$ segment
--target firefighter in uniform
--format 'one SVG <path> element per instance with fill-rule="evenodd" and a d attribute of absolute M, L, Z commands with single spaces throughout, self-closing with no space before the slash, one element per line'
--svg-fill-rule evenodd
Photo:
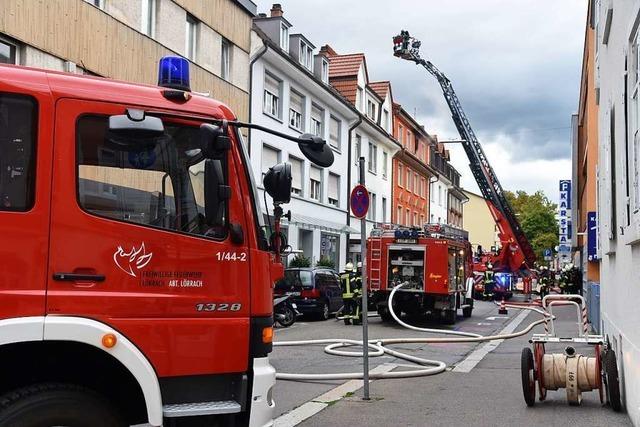
<path fill-rule="evenodd" d="M 345 265 L 345 271 L 340 275 L 343 301 L 343 318 L 345 324 L 360 324 L 362 320 L 361 313 L 362 293 L 362 279 L 360 274 L 354 270 L 353 263 L 350 262 Z"/>
<path fill-rule="evenodd" d="M 551 285 L 550 280 L 550 272 L 547 266 L 541 266 L 540 269 L 540 297 L 543 298 L 549 294 L 550 289 Z"/>
<path fill-rule="evenodd" d="M 484 274 L 484 285 L 483 298 L 489 300 L 493 299 L 494 295 L 495 277 L 492 264 L 489 262 L 487 262 L 486 267 Z"/>

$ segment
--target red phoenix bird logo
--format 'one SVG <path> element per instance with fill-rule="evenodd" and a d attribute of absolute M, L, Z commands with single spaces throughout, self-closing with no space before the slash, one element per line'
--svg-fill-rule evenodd
<path fill-rule="evenodd" d="M 125 252 L 121 246 L 118 246 L 113 256 L 115 264 L 124 272 L 134 277 L 137 277 L 136 271 L 145 267 L 150 261 L 154 253 L 146 253 L 145 245 L 143 241 L 137 250 L 134 245 L 129 252 Z"/>

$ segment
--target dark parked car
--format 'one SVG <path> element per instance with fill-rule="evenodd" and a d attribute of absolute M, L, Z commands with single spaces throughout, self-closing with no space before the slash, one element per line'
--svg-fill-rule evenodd
<path fill-rule="evenodd" d="M 280 295 L 287 294 L 291 295 L 291 299 L 297 306 L 298 311 L 305 315 L 314 315 L 322 319 L 328 319 L 330 314 L 339 310 L 342 306 L 342 292 L 339 275 L 331 269 L 318 267 L 319 268 L 292 268 L 286 269 L 284 278 L 275 285 L 275 294 Z"/>

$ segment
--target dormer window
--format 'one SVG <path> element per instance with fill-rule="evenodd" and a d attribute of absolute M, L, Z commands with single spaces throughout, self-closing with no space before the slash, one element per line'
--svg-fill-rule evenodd
<path fill-rule="evenodd" d="M 368 100 L 367 103 L 367 115 L 371 120 L 376 121 L 376 104 L 372 100 Z"/>
<path fill-rule="evenodd" d="M 312 71 L 313 56 L 312 49 L 309 45 L 302 40 L 300 40 L 299 63 L 309 70 Z"/>
<path fill-rule="evenodd" d="M 322 71 L 321 78 L 324 83 L 328 83 L 329 81 L 329 64 L 327 60 L 323 58 L 322 61 L 321 65 L 322 67 Z"/>
<path fill-rule="evenodd" d="M 281 22 L 280 29 L 280 46 L 282 50 L 287 51 L 289 50 L 289 29 L 286 24 L 282 23 Z"/>

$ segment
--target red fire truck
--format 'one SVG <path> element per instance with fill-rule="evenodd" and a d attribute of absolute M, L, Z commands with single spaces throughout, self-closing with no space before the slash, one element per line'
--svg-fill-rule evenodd
<path fill-rule="evenodd" d="M 393 305 L 394 312 L 399 316 L 401 312 L 411 316 L 430 313 L 441 317 L 446 324 L 455 324 L 458 308 L 462 309 L 463 317 L 470 317 L 473 309 L 473 300 L 467 290 L 467 280 L 471 274 L 471 248 L 466 231 L 442 224 L 427 224 L 423 229 L 415 228 L 405 228 L 394 225 L 383 225 L 373 230 L 367 242 L 367 269 L 368 287 L 371 297 L 371 303 L 377 310 L 383 320 L 392 320 L 388 305 L 389 295 L 395 286 L 405 284 L 394 296 Z"/>
<path fill-rule="evenodd" d="M 272 426 L 274 371 L 267 358 L 272 346 L 272 291 L 274 282 L 283 275 L 278 234 L 269 243 L 265 237 L 256 188 L 239 128 L 258 126 L 238 122 L 230 109 L 213 99 L 189 92 L 188 62 L 181 58 L 163 58 L 159 63 L 161 87 L 137 85 L 112 80 L 12 66 L 0 66 L 0 301 L 0 426 L 119 426 L 140 424 Z M 265 176 L 265 187 L 274 200 L 277 220 L 290 192 L 290 166 L 281 163 Z M 304 135 L 297 141 L 311 160 L 322 166 L 330 165 L 324 141 Z"/>

